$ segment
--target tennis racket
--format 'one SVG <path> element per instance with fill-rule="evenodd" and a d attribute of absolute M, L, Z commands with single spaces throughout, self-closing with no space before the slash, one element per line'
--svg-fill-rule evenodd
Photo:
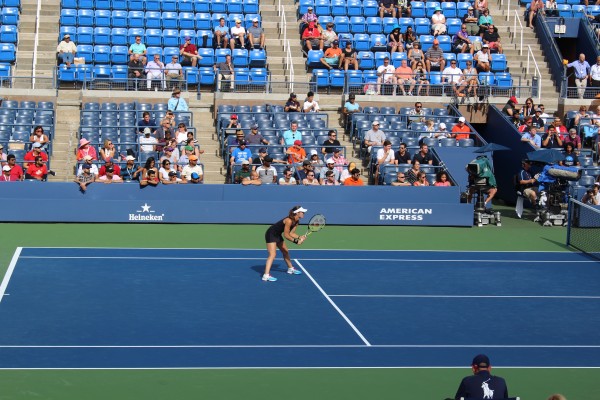
<path fill-rule="evenodd" d="M 307 237 L 314 232 L 316 232 L 320 230 L 326 225 L 326 221 L 325 217 L 321 214 L 317 214 L 312 217 L 311 218 L 308 224 L 308 230 L 304 237 L 305 238 Z"/>

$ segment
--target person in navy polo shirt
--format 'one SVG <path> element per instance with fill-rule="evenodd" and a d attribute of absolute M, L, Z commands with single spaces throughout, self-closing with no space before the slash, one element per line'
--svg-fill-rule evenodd
<path fill-rule="evenodd" d="M 506 383 L 504 379 L 500 377 L 491 375 L 490 371 L 492 369 L 489 358 L 485 355 L 481 354 L 474 357 L 472 364 L 473 376 L 466 377 L 462 380 L 455 396 L 456 400 L 463 398 L 492 399 L 505 399 L 509 397 Z"/>

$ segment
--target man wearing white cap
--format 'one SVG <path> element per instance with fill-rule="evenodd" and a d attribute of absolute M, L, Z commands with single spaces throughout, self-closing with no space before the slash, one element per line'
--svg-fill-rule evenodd
<path fill-rule="evenodd" d="M 320 174 L 319 173 L 320 178 L 319 181 L 322 186 L 327 178 L 327 175 L 326 175 L 328 171 L 332 171 L 336 182 L 338 182 L 340 178 L 340 172 L 338 169 L 334 168 L 335 166 L 335 162 L 332 158 L 328 158 L 326 161 L 326 166 L 322 168 Z"/>
<path fill-rule="evenodd" d="M 95 176 L 99 176 L 99 171 L 97 165 L 93 164 L 91 156 L 87 155 L 83 157 L 83 163 L 79 166 L 77 174 L 78 175 L 82 174 L 83 170 L 87 168 L 88 169 L 89 169 L 91 174 Z"/>
<path fill-rule="evenodd" d="M 470 136 L 471 131 L 469 127 L 466 123 L 466 121 L 465 117 L 460 117 L 457 124 L 452 128 L 452 137 L 456 138 L 456 140 L 464 139 L 468 139 Z"/>
<path fill-rule="evenodd" d="M 372 146 L 382 146 L 384 141 L 386 140 L 386 135 L 383 131 L 379 129 L 379 121 L 376 120 L 372 122 L 372 129 L 366 132 L 364 140 L 364 145 L 366 146 L 369 153 L 371 152 Z"/>
<path fill-rule="evenodd" d="M 46 163 L 48 162 L 48 155 L 44 152 L 42 150 L 42 144 L 38 142 L 36 142 L 32 144 L 32 150 L 24 155 L 24 169 L 27 169 L 30 163 L 34 163 L 36 159 L 38 156 L 42 157 L 43 162 Z"/>
<path fill-rule="evenodd" d="M 236 42 L 239 47 L 244 48 L 246 41 L 246 32 L 245 28 L 241 24 L 241 20 L 236 18 L 235 22 L 235 26 L 231 28 L 231 32 L 230 47 L 233 52 L 234 48 L 235 50 Z"/>
<path fill-rule="evenodd" d="M 251 49 L 256 47 L 258 45 L 259 49 L 264 49 L 265 37 L 264 33 L 264 29 L 259 25 L 259 19 L 255 17 L 252 20 L 252 25 L 247 29 L 248 35 L 248 39 Z"/>
<path fill-rule="evenodd" d="M 17 181 L 16 177 L 12 176 L 11 175 L 11 167 L 8 165 L 6 165 L 2 167 L 2 174 L 0 177 L 0 182 L 8 182 Z"/>
<path fill-rule="evenodd" d="M 469 35 L 474 36 L 479 34 L 479 30 L 480 30 L 478 23 L 478 18 L 475 14 L 473 6 L 469 6 L 467 12 L 467 13 L 463 18 L 462 22 L 466 25 Z"/>
<path fill-rule="evenodd" d="M 131 155 L 127 155 L 125 159 L 126 160 L 126 164 L 121 170 L 120 176 L 125 182 L 129 182 L 133 181 L 138 180 L 141 173 L 143 169 L 135 164 L 135 157 Z"/>
<path fill-rule="evenodd" d="M 75 55 L 77 51 L 77 47 L 75 43 L 71 42 L 69 34 L 65 34 L 62 40 L 57 47 L 58 58 L 68 67 L 73 63 Z"/>

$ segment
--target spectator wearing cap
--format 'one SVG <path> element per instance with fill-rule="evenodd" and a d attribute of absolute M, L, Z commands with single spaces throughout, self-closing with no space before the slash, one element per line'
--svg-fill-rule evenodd
<path fill-rule="evenodd" d="M 269 145 L 269 141 L 265 139 L 259 131 L 259 126 L 255 123 L 251 126 L 251 130 L 245 137 L 246 143 L 249 145 Z"/>
<path fill-rule="evenodd" d="M 242 127 L 237 114 L 232 114 L 230 117 L 230 119 L 226 129 L 242 129 Z"/>
<path fill-rule="evenodd" d="M 343 183 L 344 186 L 364 186 L 364 182 L 360 176 L 360 170 L 357 168 L 355 168 L 350 171 L 351 176 L 347 178 Z"/>
<path fill-rule="evenodd" d="M 443 71 L 445 67 L 446 63 L 443 57 L 443 52 L 439 45 L 439 40 L 434 38 L 433 44 L 425 53 L 425 58 L 426 68 L 429 73 L 433 69 Z"/>
<path fill-rule="evenodd" d="M 398 2 L 397 0 L 379 0 L 379 14 L 380 18 L 384 18 L 384 16 L 391 16 L 392 18 L 396 18 L 396 14 Z"/>
<path fill-rule="evenodd" d="M 230 30 L 231 35 L 230 46 L 232 53 L 236 46 L 243 48 L 245 47 L 246 39 L 246 31 L 241 22 L 243 22 L 239 18 L 235 19 L 235 24 Z"/>
<path fill-rule="evenodd" d="M 174 154 L 174 148 L 169 146 L 167 146 L 163 148 L 163 154 L 158 161 L 162 164 L 165 160 L 171 162 L 169 163 L 173 166 L 177 166 L 179 162 L 179 161 L 178 157 Z"/>
<path fill-rule="evenodd" d="M 231 56 L 229 53 L 225 57 L 225 61 L 215 64 L 214 69 L 219 75 L 217 91 L 221 91 L 222 86 L 221 85 L 222 81 L 228 81 L 231 90 L 235 90 L 235 74 Z"/>
<path fill-rule="evenodd" d="M 320 158 L 318 153 L 316 149 L 311 149 L 310 152 L 309 157 L 309 161 L 310 161 L 314 168 L 319 168 L 317 169 L 323 168 L 324 164 Z"/>
<path fill-rule="evenodd" d="M 226 24 L 225 18 L 221 17 L 218 25 L 214 27 L 214 35 L 217 48 L 226 48 L 229 42 L 229 29 Z"/>
<path fill-rule="evenodd" d="M 324 42 L 321 33 L 317 27 L 315 22 L 309 22 L 306 27 L 303 31 L 302 35 L 302 39 L 306 47 L 309 51 L 318 49 L 323 51 L 324 46 Z"/>
<path fill-rule="evenodd" d="M 473 358 L 472 367 L 473 375 L 464 378 L 461 382 L 455 396 L 456 400 L 463 398 L 486 399 L 505 399 L 509 397 L 507 386 L 504 379 L 497 376 L 491 375 L 491 371 L 492 367 L 489 358 L 485 355 L 481 354 Z"/>
<path fill-rule="evenodd" d="M 58 59 L 68 67 L 70 67 L 74 60 L 75 55 L 77 52 L 77 46 L 72 42 L 69 34 L 65 34 L 62 40 L 57 47 L 57 55 Z"/>
<path fill-rule="evenodd" d="M 397 82 L 395 75 L 395 68 L 390 63 L 390 59 L 386 56 L 383 60 L 383 64 L 377 68 L 377 94 L 380 95 L 381 93 L 381 88 L 382 84 L 392 85 L 396 86 Z M 395 89 L 392 94 L 395 95 Z"/>
<path fill-rule="evenodd" d="M 184 44 L 179 46 L 179 53 L 182 58 L 181 65 L 184 66 L 189 66 L 196 67 L 198 61 L 202 59 L 202 57 L 198 55 L 197 47 L 191 40 L 191 36 L 184 36 Z"/>
<path fill-rule="evenodd" d="M 185 99 L 181 98 L 181 91 L 179 88 L 175 88 L 172 93 L 171 97 L 168 101 L 167 106 L 168 110 L 175 111 L 173 112 L 181 111 L 185 112 L 189 111 L 188 105 Z"/>
<path fill-rule="evenodd" d="M 142 168 L 136 164 L 136 160 L 134 156 L 130 155 L 125 156 L 126 164 L 121 170 L 121 177 L 125 182 L 129 182 L 138 180 L 141 172 Z"/>
<path fill-rule="evenodd" d="M 307 161 L 310 165 L 310 161 L 306 160 L 306 152 L 304 148 L 302 148 L 302 140 L 296 140 L 292 143 L 294 144 L 285 151 L 288 156 L 288 162 L 293 165 L 293 164 L 297 164 Z"/>
<path fill-rule="evenodd" d="M 99 170 L 97 166 L 98 165 L 93 164 L 92 159 L 88 154 L 86 157 L 85 155 L 82 161 L 83 161 L 80 165 L 78 169 L 77 175 L 81 174 L 83 170 L 88 166 L 90 170 L 93 175 L 97 177 L 99 174 Z"/>
<path fill-rule="evenodd" d="M 244 179 L 249 178 L 251 174 L 250 163 L 248 160 L 243 160 L 241 163 L 241 169 L 237 170 L 235 174 L 233 182 L 237 184 L 240 184 Z"/>
<path fill-rule="evenodd" d="M 372 147 L 375 146 L 383 146 L 383 143 L 387 138 L 385 133 L 379 128 L 380 124 L 379 121 L 376 120 L 372 122 L 372 128 L 366 132 L 364 140 L 364 144 L 367 149 L 368 153 L 371 153 Z"/>
<path fill-rule="evenodd" d="M 283 176 L 279 178 L 278 184 L 281 185 L 296 185 L 297 183 L 292 171 L 290 168 L 286 168 L 283 172 Z"/>
<path fill-rule="evenodd" d="M 283 133 L 281 143 L 282 145 L 291 146 L 293 145 L 295 141 L 302 141 L 302 132 L 298 130 L 298 125 L 297 121 L 293 120 L 290 125 L 290 129 Z"/>
<path fill-rule="evenodd" d="M 111 167 L 107 167 L 105 170 L 105 174 L 101 176 L 97 179 L 98 182 L 106 184 L 117 183 L 123 183 L 123 181 L 119 174 L 117 173 L 115 168 Z"/>
<path fill-rule="evenodd" d="M 492 23 L 487 28 L 482 34 L 483 43 L 488 45 L 491 50 L 496 50 L 500 54 L 504 53 L 503 52 L 500 35 L 499 35 L 498 31 Z"/>
<path fill-rule="evenodd" d="M 320 59 L 321 63 L 328 69 L 330 70 L 334 68 L 340 68 L 340 58 L 342 54 L 342 50 L 339 47 L 339 41 L 336 39 L 331 42 L 331 47 L 326 50 L 324 54 L 324 57 Z"/>
<path fill-rule="evenodd" d="M 150 89 L 152 85 L 152 81 L 158 81 L 161 87 L 161 88 L 165 88 L 164 72 L 165 68 L 164 64 L 161 60 L 161 56 L 159 54 L 155 54 L 152 60 L 147 63 L 145 68 L 146 80 L 147 84 L 146 85 L 147 89 Z"/>
<path fill-rule="evenodd" d="M 321 32 L 324 43 L 324 48 L 328 48 L 332 46 L 333 42 L 337 40 L 339 46 L 339 39 L 337 33 L 333 30 L 334 26 L 335 25 L 331 22 L 330 22 L 326 24 L 326 29 Z"/>
<path fill-rule="evenodd" d="M 334 162 L 336 167 L 335 168 L 341 173 L 345 170 L 347 165 L 348 165 L 348 162 L 343 153 L 341 148 L 337 147 L 339 148 L 334 148 L 333 154 L 331 156 Z"/>
<path fill-rule="evenodd" d="M 195 146 L 187 145 L 183 147 L 183 155 L 178 159 L 177 164 L 177 170 L 180 171 L 183 167 L 189 163 L 189 156 L 194 155 L 199 156 L 196 152 Z"/>
<path fill-rule="evenodd" d="M 143 136 L 139 137 L 140 151 L 144 153 L 151 153 L 156 151 L 156 147 L 158 140 L 151 136 L 151 128 L 145 128 Z"/>
<path fill-rule="evenodd" d="M 74 182 L 78 184 L 82 192 L 86 191 L 88 186 L 96 180 L 96 175 L 92 174 L 91 168 L 92 164 L 88 163 L 83 163 L 81 166 L 76 178 Z"/>
<path fill-rule="evenodd" d="M 307 97 L 303 105 L 303 112 L 306 113 L 315 113 L 320 111 L 320 108 L 317 101 L 315 100 L 314 99 L 314 94 L 311 90 L 307 93 Z"/>
<path fill-rule="evenodd" d="M 307 25 L 310 25 L 310 23 L 313 23 L 313 26 L 317 24 L 318 24 L 318 18 L 316 14 L 315 14 L 312 6 L 309 6 L 306 13 L 301 17 L 300 24 L 300 32 L 304 32 Z"/>
<path fill-rule="evenodd" d="M 337 138 L 337 133 L 335 130 L 331 129 L 328 133 L 328 137 L 322 144 L 323 148 L 322 146 L 321 153 L 324 155 L 328 155 L 332 154 L 334 149 L 341 146 L 340 142 Z"/>
<path fill-rule="evenodd" d="M 466 26 L 469 35 L 474 36 L 479 34 L 479 30 L 480 30 L 478 23 L 478 18 L 475 14 L 473 6 L 469 6 L 467 12 L 463 18 L 462 21 Z"/>
<path fill-rule="evenodd" d="M 116 165 L 110 157 L 109 159 L 105 160 L 104 166 L 103 164 L 98 171 L 98 176 L 101 177 L 105 175 L 107 169 L 113 169 L 114 174 L 120 176 L 121 169 L 117 164 Z"/>
<path fill-rule="evenodd" d="M 80 140 L 78 150 L 77 149 L 76 155 L 77 161 L 81 161 L 86 156 L 90 156 L 92 160 L 97 160 L 97 154 L 96 150 L 92 145 L 91 147 L 90 141 L 84 138 L 83 138 L 81 139 Z"/>
<path fill-rule="evenodd" d="M 286 102 L 284 107 L 284 111 L 287 112 L 300 112 L 301 110 L 301 106 L 298 100 L 297 99 L 297 95 L 294 93 L 290 93 L 290 96 Z"/>
<path fill-rule="evenodd" d="M 542 111 L 539 107 L 535 109 L 535 113 L 533 117 L 532 118 L 532 126 L 533 126 L 539 129 L 543 128 L 545 126 L 545 122 L 541 115 L 542 115 Z"/>
<path fill-rule="evenodd" d="M 460 117 L 457 124 L 453 127 L 451 131 L 452 133 L 451 137 L 456 138 L 457 141 L 463 139 L 467 139 L 471 136 L 470 135 L 471 132 L 469 127 L 466 123 L 466 121 L 465 117 Z"/>
<path fill-rule="evenodd" d="M 518 111 L 517 113 L 516 105 L 518 104 L 518 100 L 515 96 L 511 96 L 503 108 L 502 111 L 504 114 L 511 117 L 518 116 Z"/>
<path fill-rule="evenodd" d="M 244 178 L 241 182 L 242 185 L 247 186 L 258 186 L 262 185 L 262 181 L 259 176 L 257 172 L 258 171 L 251 171 L 249 177 Z"/>
<path fill-rule="evenodd" d="M 477 63 L 476 69 L 480 72 L 490 72 L 490 59 L 489 44 L 483 44 L 481 49 L 475 54 L 474 59 Z"/>
<path fill-rule="evenodd" d="M 203 180 L 203 171 L 202 167 L 198 163 L 198 157 L 194 155 L 188 156 L 189 162 L 183 169 L 181 173 L 183 182 L 187 182 L 192 180 L 192 175 L 195 174 L 197 175 L 200 182 Z"/>
<path fill-rule="evenodd" d="M 265 38 L 264 29 L 260 26 L 258 18 L 252 18 L 252 25 L 247 29 L 248 35 L 248 41 L 251 49 L 257 47 L 257 45 L 259 49 L 264 49 L 265 43 Z"/>
<path fill-rule="evenodd" d="M 0 177 L 0 182 L 8 182 L 19 181 L 16 177 L 11 175 L 11 167 L 8 165 L 4 165 L 2 168 L 2 174 Z"/>
<path fill-rule="evenodd" d="M 232 155 L 230 159 L 230 164 L 241 164 L 242 160 L 247 160 L 252 163 L 252 154 L 251 150 L 246 147 L 247 144 L 245 140 L 240 140 L 237 148 L 232 151 Z"/>
<path fill-rule="evenodd" d="M 268 153 L 268 148 L 262 147 L 258 150 L 258 155 L 253 159 L 252 164 L 256 166 L 257 165 L 262 165 L 263 161 L 263 159 L 270 155 Z M 272 163 L 286 164 L 288 163 L 287 159 L 283 160 L 271 157 L 272 159 Z"/>
<path fill-rule="evenodd" d="M 335 168 L 335 163 L 334 158 L 330 157 L 326 159 L 326 164 L 321 170 L 319 174 L 320 180 L 319 178 L 321 185 L 326 184 L 327 179 L 327 173 L 331 172 L 331 173 L 334 177 L 335 182 L 339 182 L 341 171 Z"/>
<path fill-rule="evenodd" d="M 38 155 L 35 158 L 35 163 L 29 163 L 25 173 L 25 179 L 34 179 L 39 181 L 46 180 L 48 172 L 49 172 L 45 163 L 42 157 Z"/>
<path fill-rule="evenodd" d="M 176 172 L 174 171 L 170 171 L 168 174 L 168 180 L 166 181 L 162 180 L 160 181 L 164 184 L 183 184 L 185 183 L 182 179 L 178 177 Z"/>
<path fill-rule="evenodd" d="M 312 172 L 317 180 L 319 179 L 319 175 L 317 171 L 315 169 L 312 163 L 308 160 L 304 160 L 302 163 L 302 168 L 297 168 L 296 173 L 297 180 L 299 184 L 303 183 L 304 179 L 306 179 L 308 174 Z"/>
<path fill-rule="evenodd" d="M 347 40 L 344 49 L 342 49 L 342 54 L 339 61 L 340 69 L 342 66 L 346 72 L 349 69 L 349 65 L 353 65 L 355 71 L 359 69 L 359 65 L 357 55 L 357 51 L 352 46 L 352 42 L 349 40 Z"/>
<path fill-rule="evenodd" d="M 390 53 L 391 54 L 395 52 L 404 52 L 404 45 L 403 40 L 404 42 L 403 36 L 401 32 L 400 26 L 396 24 L 392 27 L 392 31 L 389 33 L 387 41 L 387 48 Z"/>
<path fill-rule="evenodd" d="M 48 163 L 48 155 L 42 151 L 42 144 L 38 142 L 32 143 L 32 150 L 28 152 L 24 155 L 24 168 L 27 169 L 30 164 L 36 161 L 37 157 L 41 157 L 43 163 Z"/>
<path fill-rule="evenodd" d="M 182 66 L 179 62 L 179 56 L 173 55 L 170 62 L 165 65 L 165 72 L 166 82 L 167 88 L 171 90 L 180 85 L 183 81 L 183 71 Z"/>
<path fill-rule="evenodd" d="M 274 161 L 270 156 L 266 156 L 262 161 L 262 165 L 259 166 L 255 169 L 259 176 L 259 178 L 263 184 L 273 184 L 277 183 L 277 170 L 270 164 Z"/>
<path fill-rule="evenodd" d="M 347 134 L 351 128 L 352 114 L 359 112 L 362 112 L 362 108 L 356 100 L 355 94 L 351 93 L 348 97 L 348 101 L 346 101 L 342 110 L 345 122 L 345 127 Z"/>
<path fill-rule="evenodd" d="M 434 8 L 434 13 L 431 18 L 431 30 L 435 38 L 436 36 L 445 34 L 447 32 L 446 19 L 442 12 L 442 10 L 439 6 Z"/>

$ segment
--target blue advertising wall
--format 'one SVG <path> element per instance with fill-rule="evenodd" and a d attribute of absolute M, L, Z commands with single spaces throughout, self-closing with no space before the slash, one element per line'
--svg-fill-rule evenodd
<path fill-rule="evenodd" d="M 473 226 L 473 205 L 460 203 L 459 187 L 400 187 L 378 186 L 352 187 L 331 187 L 323 186 L 309 187 L 218 185 L 170 185 L 141 188 L 135 184 L 108 185 L 92 184 L 83 194 L 74 183 L 15 182 L 2 185 L 0 195 L 0 222 L 48 222 L 153 223 L 215 223 L 260 224 L 272 223 L 286 215 L 290 208 L 298 204 L 308 209 L 308 216 L 318 213 L 325 214 L 328 224 L 343 225 L 411 225 L 434 226 Z"/>

